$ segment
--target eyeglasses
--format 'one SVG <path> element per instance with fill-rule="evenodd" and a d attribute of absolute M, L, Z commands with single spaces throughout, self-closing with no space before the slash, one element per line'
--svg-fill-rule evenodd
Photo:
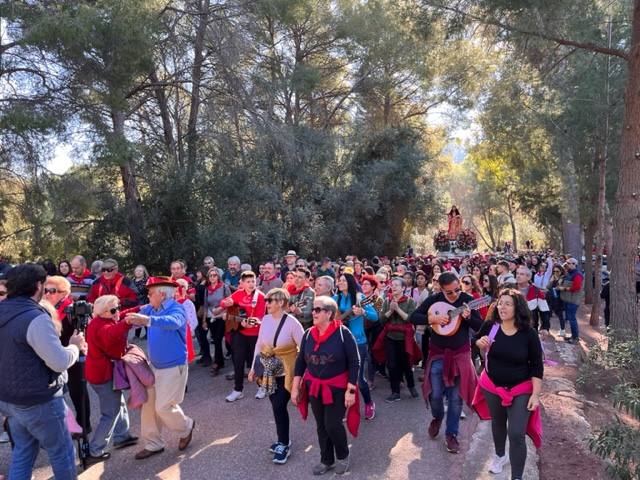
<path fill-rule="evenodd" d="M 461 292 L 461 290 L 462 289 L 458 288 L 452 291 L 444 291 L 443 289 L 443 293 L 446 295 L 450 295 L 457 294 Z"/>
<path fill-rule="evenodd" d="M 468 286 L 472 284 L 472 282 L 468 280 L 463 280 L 462 283 Z"/>
<path fill-rule="evenodd" d="M 322 311 L 328 312 L 329 310 L 325 308 L 319 307 L 314 307 L 312 310 L 312 312 L 318 314 Z"/>
<path fill-rule="evenodd" d="M 283 300 L 283 299 L 272 297 L 271 298 L 267 298 L 266 297 L 265 302 L 269 304 L 273 302 L 277 302 L 278 301 Z"/>
<path fill-rule="evenodd" d="M 207 276 L 209 277 L 218 277 L 220 276 L 216 273 L 212 273 Z"/>
<path fill-rule="evenodd" d="M 121 307 L 119 306 L 113 308 L 112 307 L 109 311 L 112 315 L 119 311 L 120 311 Z"/>
<path fill-rule="evenodd" d="M 111 267 L 113 268 L 102 268 L 102 273 L 109 273 L 114 271 L 115 269 L 115 267 Z"/>
<path fill-rule="evenodd" d="M 45 288 L 44 291 L 45 294 L 53 294 L 58 293 L 58 289 L 56 288 Z"/>

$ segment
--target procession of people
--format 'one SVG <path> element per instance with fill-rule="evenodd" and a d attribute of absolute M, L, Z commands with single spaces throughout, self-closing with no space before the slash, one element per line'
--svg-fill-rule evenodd
<path fill-rule="evenodd" d="M 438 438 L 444 425 L 444 449 L 453 454 L 460 452 L 459 425 L 465 404 L 484 419 L 491 419 L 495 454 L 489 470 L 497 474 L 510 460 L 513 479 L 521 479 L 527 452 L 524 437 L 534 431 L 536 446 L 540 446 L 539 399 L 543 367 L 539 336 L 557 332 L 559 339 L 575 343 L 579 334 L 575 315 L 584 279 L 576 259 L 550 251 L 504 257 L 493 253 L 466 255 L 414 255 L 412 249 L 406 256 L 307 260 L 289 250 L 283 259 L 269 259 L 254 269 L 233 256 L 222 270 L 209 255 L 191 276 L 183 259 L 167 262 L 168 275 L 149 276 L 145 267 L 139 264 L 132 280 L 122 274 L 115 259 L 104 259 L 97 277 L 86 268 L 87 261 L 79 255 L 52 272 L 37 264 L 22 264 L 9 269 L 0 283 L 6 294 L 0 303 L 0 413 L 8 418 L 7 431 L 13 446 L 9 480 L 30 477 L 39 444 L 48 454 L 56 479 L 77 478 L 70 419 L 90 438 L 86 465 L 110 460 L 110 446 L 117 449 L 140 445 L 133 457 L 141 462 L 172 447 L 163 437 L 163 429 L 178 434 L 178 452 L 187 449 L 197 431 L 197 420 L 182 409 L 192 359 L 216 377 L 230 356 L 233 370 L 225 377 L 233 381 L 232 391 L 220 401 L 234 402 L 243 400 L 245 381 L 258 383 L 256 398 L 270 398 L 277 439 L 269 448 L 275 464 L 285 464 L 295 450 L 290 437 L 289 403 L 296 405 L 305 419 L 310 406 L 315 419 L 320 459 L 309 471 L 314 475 L 349 472 L 352 464 L 347 432 L 356 438 L 360 422 L 378 419 L 371 392 L 386 377 L 389 383 L 388 404 L 423 396 L 427 410 L 423 422 L 430 438 Z M 94 303 L 87 329 L 79 329 L 73 306 L 83 299 Z M 87 384 L 99 397 L 100 423 L 90 426 Z M 141 408 L 141 439 L 130 433 L 129 408 Z M 479 378 L 472 352 L 480 352 L 485 367 Z M 42 428 L 38 423 L 46 409 L 53 423 Z M 66 391 L 71 395 L 74 414 L 63 398 Z M 571 337 L 564 338 L 565 320 L 571 325 Z M 146 342 L 133 340 L 145 328 Z M 193 352 L 192 335 L 199 351 Z"/>

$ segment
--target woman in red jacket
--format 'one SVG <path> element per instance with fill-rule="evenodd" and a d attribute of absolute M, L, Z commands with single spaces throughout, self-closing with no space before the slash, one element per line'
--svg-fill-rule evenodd
<path fill-rule="evenodd" d="M 86 360 L 86 379 L 99 397 L 101 417 L 89 446 L 90 451 L 89 464 L 107 460 L 111 454 L 103 451 L 113 436 L 114 448 L 122 448 L 136 444 L 138 439 L 130 434 L 129 427 L 129 418 L 123 391 L 113 391 L 113 361 L 121 358 L 125 352 L 128 332 L 131 326 L 125 322 L 120 322 L 120 303 L 118 297 L 111 295 L 104 295 L 95 300 L 93 308 L 94 316 L 87 329 L 88 354 Z"/>

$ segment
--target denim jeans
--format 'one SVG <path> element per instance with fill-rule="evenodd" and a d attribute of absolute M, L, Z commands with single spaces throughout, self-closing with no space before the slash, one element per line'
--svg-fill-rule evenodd
<path fill-rule="evenodd" d="M 443 376 L 443 359 L 432 361 L 430 373 L 431 391 L 429 398 L 432 413 L 434 418 L 439 420 L 444 417 L 444 398 L 446 395 L 448 402 L 448 406 L 446 422 L 446 434 L 458 435 L 460 415 L 462 410 L 462 400 L 460 396 L 460 376 L 456 377 L 454 386 L 445 388 Z"/>
<path fill-rule="evenodd" d="M 372 400 L 368 383 L 365 377 L 365 370 L 368 363 L 369 354 L 368 350 L 368 346 L 365 342 L 364 344 L 358 344 L 358 349 L 360 357 L 360 366 L 358 374 L 358 386 L 361 394 L 365 403 L 366 404 L 370 404 Z"/>
<path fill-rule="evenodd" d="M 0 410 L 8 414 L 11 434 L 15 443 L 8 477 L 12 480 L 30 480 L 32 476 L 33 465 L 41 447 L 47 452 L 54 476 L 56 480 L 72 480 L 77 478 L 74 446 L 65 421 L 66 407 L 63 397 L 56 397 L 45 403 L 33 406 L 21 406 L 0 401 Z"/>
<path fill-rule="evenodd" d="M 94 434 L 89 446 L 91 456 L 99 456 L 103 454 L 105 448 L 108 444 L 113 436 L 114 443 L 122 442 L 131 436 L 129 429 L 129 419 L 128 412 L 122 391 L 114 391 L 112 387 L 112 382 L 108 382 L 101 384 L 91 384 L 92 389 L 95 391 L 99 399 L 101 416 L 98 424 L 95 429 Z"/>
<path fill-rule="evenodd" d="M 569 323 L 571 330 L 571 334 L 572 338 L 577 340 L 579 337 L 579 329 L 577 320 L 576 316 L 579 305 L 565 302 L 565 320 Z"/>

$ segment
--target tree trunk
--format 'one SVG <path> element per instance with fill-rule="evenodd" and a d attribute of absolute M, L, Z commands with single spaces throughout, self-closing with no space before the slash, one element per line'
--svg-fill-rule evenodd
<path fill-rule="evenodd" d="M 596 256 L 594 269 L 595 279 L 594 293 L 590 318 L 590 325 L 595 326 L 599 325 L 600 321 L 600 292 L 602 285 L 602 278 L 601 271 L 603 256 L 605 229 L 604 219 L 606 200 L 606 179 L 607 149 L 605 145 L 604 153 L 599 156 L 598 175 L 599 173 L 598 200 L 598 207 L 596 219 L 595 254 Z"/>
<path fill-rule="evenodd" d="M 192 85 L 190 103 L 189 116 L 186 135 L 187 151 L 187 178 L 190 180 L 195 172 L 196 166 L 198 137 L 197 132 L 197 123 L 201 99 L 202 66 L 204 61 L 204 40 L 210 13 L 210 0 L 203 0 L 198 3 L 199 19 L 194 44 L 194 59 L 192 69 Z"/>
<path fill-rule="evenodd" d="M 176 144 L 173 134 L 173 130 L 167 97 L 165 93 L 164 86 L 157 86 L 154 91 L 156 99 L 158 103 L 160 117 L 162 121 L 164 142 L 169 153 L 175 161 L 177 159 Z M 149 77 L 153 83 L 159 84 L 159 80 L 156 69 L 154 68 Z"/>
<path fill-rule="evenodd" d="M 562 183 L 562 198 L 563 196 L 562 222 L 563 251 L 580 261 L 582 254 L 581 230 L 579 210 L 577 198 L 579 198 L 577 189 L 578 181 L 573 160 L 565 151 L 562 161 L 563 165 L 562 169 L 564 177 Z"/>
<path fill-rule="evenodd" d="M 625 106 L 622 137 L 621 137 L 619 181 L 613 220 L 613 242 L 611 256 L 611 322 L 618 338 L 628 338 L 629 333 L 638 334 L 638 305 L 636 301 L 635 282 L 635 265 L 640 234 L 639 228 L 640 212 L 640 147 L 637 142 L 640 137 L 640 0 L 635 0 L 633 14 L 631 46 L 629 56 L 628 78 L 625 95 Z"/>
<path fill-rule="evenodd" d="M 508 211 L 508 215 L 510 223 L 512 235 L 512 252 L 518 252 L 517 243 L 517 235 L 514 216 L 513 202 L 510 194 L 507 200 Z"/>
<path fill-rule="evenodd" d="M 590 305 L 593 303 L 594 291 L 592 279 L 593 277 L 593 264 L 591 260 L 594 242 L 594 238 L 597 232 L 596 219 L 592 219 L 587 223 L 584 234 L 585 250 L 584 277 L 584 293 L 585 291 L 584 303 Z"/>
<path fill-rule="evenodd" d="M 133 166 L 133 160 L 127 152 L 124 157 L 120 160 L 120 171 L 124 189 L 126 216 L 126 223 L 130 241 L 130 248 L 133 259 L 138 259 L 145 258 L 144 253 L 144 233 L 143 217 L 139 194 Z M 127 142 L 124 132 L 125 114 L 119 110 L 113 110 L 111 113 L 113 128 L 114 142 L 117 147 L 123 149 Z"/>

